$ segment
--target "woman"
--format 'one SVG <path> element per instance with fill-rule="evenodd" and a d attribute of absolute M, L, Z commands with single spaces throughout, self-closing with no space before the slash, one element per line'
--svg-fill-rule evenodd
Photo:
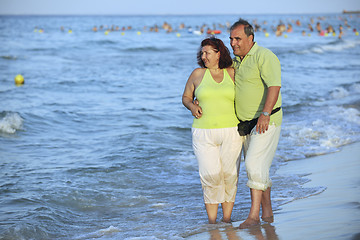
<path fill-rule="evenodd" d="M 242 143 L 242 140 L 237 131 L 238 120 L 235 113 L 234 104 L 235 91 L 234 86 L 234 69 L 231 68 L 232 60 L 229 51 L 220 39 L 212 38 L 202 40 L 200 49 L 197 56 L 198 62 L 201 67 L 194 70 L 191 74 L 186 84 L 182 99 L 184 106 L 189 109 L 194 117 L 192 128 L 192 137 L 193 149 L 199 165 L 199 172 L 202 186 L 205 205 L 208 217 L 209 223 L 216 223 L 218 204 L 221 203 L 223 212 L 223 222 L 231 222 L 231 215 L 237 190 L 238 174 L 240 159 L 239 160 Z M 199 101 L 199 105 L 193 103 L 194 97 Z"/>

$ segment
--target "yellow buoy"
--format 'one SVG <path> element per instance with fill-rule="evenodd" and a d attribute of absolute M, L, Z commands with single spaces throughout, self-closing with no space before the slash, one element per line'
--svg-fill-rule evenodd
<path fill-rule="evenodd" d="M 24 84 L 24 78 L 21 74 L 17 74 L 19 75 L 16 75 L 14 81 L 15 79 L 15 83 L 16 85 L 20 85 Z"/>

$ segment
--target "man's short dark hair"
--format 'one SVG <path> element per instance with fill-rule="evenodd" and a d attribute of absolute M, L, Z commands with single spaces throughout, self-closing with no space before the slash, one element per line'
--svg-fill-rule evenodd
<path fill-rule="evenodd" d="M 254 40 L 254 30 L 251 24 L 247 21 L 241 18 L 231 26 L 230 31 L 231 31 L 241 25 L 245 26 L 244 27 L 244 31 L 246 35 L 247 37 L 248 35 L 248 37 L 252 35 L 253 37 L 253 42 Z"/>

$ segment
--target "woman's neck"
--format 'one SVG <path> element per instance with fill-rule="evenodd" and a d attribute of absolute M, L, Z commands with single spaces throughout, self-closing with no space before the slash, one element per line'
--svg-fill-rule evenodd
<path fill-rule="evenodd" d="M 214 68 L 209 67 L 208 69 L 213 72 L 219 72 L 221 69 L 218 67 L 212 67 Z"/>

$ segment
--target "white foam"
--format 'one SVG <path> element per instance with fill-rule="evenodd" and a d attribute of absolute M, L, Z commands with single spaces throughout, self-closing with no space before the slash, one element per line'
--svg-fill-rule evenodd
<path fill-rule="evenodd" d="M 112 226 L 108 227 L 109 228 L 99 230 L 98 233 L 102 234 L 103 235 L 109 234 L 117 232 L 120 232 L 119 228 Z"/>
<path fill-rule="evenodd" d="M 320 47 L 315 47 L 311 49 L 313 50 L 312 51 L 315 53 L 319 53 L 320 54 L 324 53 L 324 50 Z"/>
<path fill-rule="evenodd" d="M 24 121 L 18 113 L 10 112 L 5 112 L 5 116 L 1 119 L 0 120 L 0 132 L 11 134 L 15 133 L 16 131 L 21 129 L 23 125 L 23 121 Z"/>
<path fill-rule="evenodd" d="M 334 42 L 323 45 L 316 46 L 312 48 L 311 49 L 312 52 L 321 54 L 325 52 L 339 52 L 346 49 L 353 48 L 360 44 L 360 42 L 359 41 L 355 41 L 347 40 L 346 41 L 342 41 Z"/>
<path fill-rule="evenodd" d="M 349 96 L 349 92 L 345 89 L 342 87 L 336 87 L 330 94 L 333 99 L 339 99 Z"/>
<path fill-rule="evenodd" d="M 155 203 L 150 206 L 153 208 L 163 208 L 169 204 L 163 203 Z"/>
<path fill-rule="evenodd" d="M 75 238 L 77 240 L 88 239 L 101 238 L 105 236 L 110 236 L 119 232 L 120 232 L 120 229 L 116 227 L 112 226 L 109 227 L 105 229 L 101 229 L 95 232 L 87 234 L 82 235 Z"/>
<path fill-rule="evenodd" d="M 125 240 L 158 240 L 160 239 L 154 236 L 143 236 L 141 237 L 132 237 L 124 239 Z"/>
<path fill-rule="evenodd" d="M 296 121 L 290 123 L 284 122 L 284 126 L 282 132 L 283 139 L 281 144 L 279 144 L 279 153 L 283 159 L 295 159 L 304 156 L 312 156 L 337 151 L 339 147 L 350 143 L 357 140 L 358 138 L 356 133 L 359 131 L 360 123 L 360 111 L 354 108 L 348 108 L 336 106 L 330 106 L 323 109 L 319 109 L 316 115 L 312 115 L 302 122 Z M 320 117 L 332 112 L 334 114 L 329 114 L 327 118 L 322 118 Z"/>
<path fill-rule="evenodd" d="M 360 93 L 360 84 L 358 83 L 356 83 L 351 86 L 352 90 L 356 93 Z"/>
<path fill-rule="evenodd" d="M 344 120 L 350 122 L 355 123 L 359 125 L 360 125 L 360 111 L 354 108 L 345 108 L 333 106 L 333 110 L 338 112 L 339 113 L 338 116 L 340 116 L 342 119 L 339 120 Z"/>

